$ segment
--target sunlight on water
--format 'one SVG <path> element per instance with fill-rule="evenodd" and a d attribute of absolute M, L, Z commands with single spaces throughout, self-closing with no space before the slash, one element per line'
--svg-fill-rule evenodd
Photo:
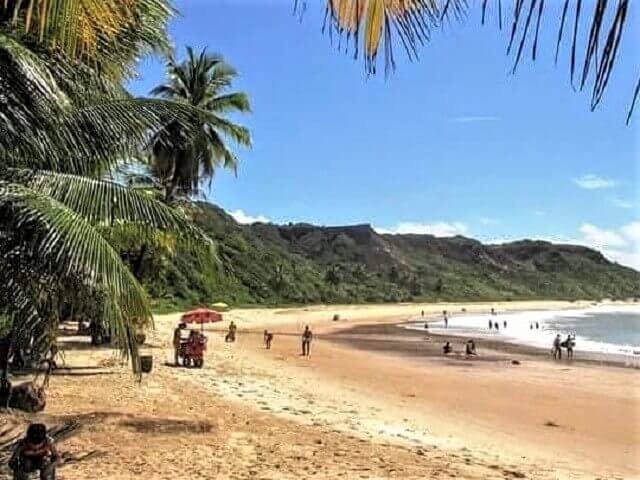
<path fill-rule="evenodd" d="M 568 334 L 576 335 L 576 351 L 582 351 L 621 355 L 640 356 L 640 306 L 605 306 L 582 310 L 550 311 L 534 311 L 493 315 L 487 314 L 454 315 L 449 317 L 448 329 L 445 329 L 443 320 L 429 323 L 429 331 L 435 333 L 486 338 L 494 337 L 521 344 L 550 349 L 555 335 L 560 334 L 564 340 Z M 424 322 L 416 322 L 405 327 L 414 330 L 424 330 Z M 488 329 L 490 320 L 494 323 L 498 323 L 499 329 Z"/>

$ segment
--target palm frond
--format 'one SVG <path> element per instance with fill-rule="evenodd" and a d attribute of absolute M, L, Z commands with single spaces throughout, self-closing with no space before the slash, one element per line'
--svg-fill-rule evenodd
<path fill-rule="evenodd" d="M 222 113 L 226 113 L 235 111 L 244 113 L 251 112 L 251 105 L 247 94 L 243 92 L 237 92 L 215 97 L 206 104 L 206 110 Z"/>
<path fill-rule="evenodd" d="M 487 19 L 487 11 L 492 10 L 497 11 L 498 25 L 502 30 L 503 20 L 510 23 L 508 43 L 508 53 L 513 56 L 513 73 L 529 50 L 532 60 L 538 59 L 540 38 L 543 22 L 549 17 L 553 22 L 557 15 L 557 35 L 555 39 L 555 61 L 560 57 L 564 38 L 571 29 L 569 64 L 570 77 L 573 84 L 579 69 L 579 90 L 591 84 L 591 110 L 596 109 L 603 97 L 616 64 L 623 35 L 629 22 L 630 0 L 593 0 L 593 11 L 587 12 L 582 0 L 565 0 L 561 2 L 546 2 L 542 0 L 516 0 L 508 2 L 501 0 L 482 0 L 480 4 L 483 24 Z M 384 51 L 386 72 L 393 70 L 396 66 L 393 50 L 394 44 L 401 44 L 410 60 L 418 59 L 418 48 L 429 40 L 431 29 L 441 26 L 445 17 L 465 18 L 471 6 L 466 0 L 326 0 L 325 28 L 331 37 L 337 35 L 341 42 L 344 37 L 348 47 L 352 44 L 356 58 L 362 49 L 367 73 L 375 73 L 378 54 Z M 294 11 L 302 15 L 306 9 L 307 0 L 294 0 Z M 629 118 L 635 105 L 635 99 L 631 105 Z M 582 51 L 582 60 L 578 60 Z"/>
<path fill-rule="evenodd" d="M 122 262 L 118 254 L 90 223 L 61 203 L 18 184 L 0 182 L 0 232 L 7 234 L 18 231 L 23 247 L 21 254 L 44 266 L 48 272 L 59 277 L 73 276 L 86 278 L 89 284 L 106 292 L 109 301 L 105 303 L 105 316 L 118 338 L 120 347 L 133 357 L 135 367 L 137 360 L 137 349 L 134 339 L 135 326 L 151 322 L 151 314 L 145 292 Z"/>
<path fill-rule="evenodd" d="M 166 30 L 168 19 L 176 13 L 170 2 L 165 0 L 21 0 L 0 3 L 0 13 L 11 19 L 11 27 L 24 31 L 32 42 L 43 45 L 47 48 L 60 50 L 68 57 L 81 59 L 86 62 L 100 65 L 104 74 L 111 74 L 117 78 L 130 72 L 131 66 L 140 56 L 152 51 L 168 51 L 169 45 Z"/>
<path fill-rule="evenodd" d="M 80 176 L 43 171 L 35 171 L 23 169 L 0 169 L 0 180 L 22 185 L 39 194 L 44 195 L 66 206 L 91 224 L 103 227 L 111 227 L 115 225 L 130 224 L 135 227 L 139 236 L 151 231 L 171 232 L 187 242 L 196 243 L 206 247 L 211 247 L 212 241 L 184 215 L 184 213 L 161 202 L 144 190 L 131 189 L 110 181 L 94 179 Z"/>

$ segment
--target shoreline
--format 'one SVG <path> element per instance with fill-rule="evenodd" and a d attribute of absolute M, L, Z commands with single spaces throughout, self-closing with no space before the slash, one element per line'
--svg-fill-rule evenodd
<path fill-rule="evenodd" d="M 428 478 L 565 480 L 640 477 L 640 457 L 636 449 L 640 439 L 640 419 L 635 396 L 640 387 L 640 379 L 634 370 L 581 363 L 559 364 L 520 352 L 523 360 L 517 367 L 506 360 L 516 353 L 495 353 L 506 361 L 420 359 L 364 350 L 333 340 L 341 336 L 346 339 L 350 328 L 390 328 L 398 335 L 402 329 L 393 325 L 423 309 L 414 305 L 387 305 L 379 307 L 314 307 L 309 309 L 237 310 L 225 314 L 225 322 L 204 328 L 210 342 L 203 369 L 174 368 L 171 337 L 179 315 L 156 316 L 156 329 L 149 334 L 143 351 L 154 356 L 154 369 L 137 384 L 129 371 L 109 350 L 89 348 L 76 337 L 66 337 L 65 368 L 53 374 L 45 413 L 23 417 L 25 421 L 42 420 L 49 424 L 75 418 L 84 426 L 79 433 L 59 447 L 71 456 L 96 455 L 62 468 L 61 477 L 83 480 L 103 476 L 120 480 L 141 476 L 171 480 L 197 472 L 193 478 L 268 479 L 320 478 L 421 479 Z M 310 358 L 300 357 L 300 333 L 305 324 L 311 325 L 315 335 Z M 510 309 L 555 308 L 576 304 L 509 304 Z M 223 342 L 229 320 L 238 324 L 237 343 Z M 448 304 L 448 308 L 486 311 L 496 304 Z M 275 334 L 271 351 L 264 348 L 261 334 L 266 327 Z M 442 311 L 442 304 L 423 306 L 434 315 Z M 78 389 L 78 381 L 91 381 L 92 389 Z M 8 414 L 1 421 L 20 421 Z M 331 321 L 337 312 L 343 320 Z"/>
<path fill-rule="evenodd" d="M 512 338 L 475 336 L 471 334 L 444 333 L 441 327 L 434 333 L 432 329 L 422 332 L 416 329 L 409 329 L 404 327 L 418 322 L 414 320 L 405 320 L 393 323 L 375 324 L 361 324 L 339 330 L 324 336 L 327 340 L 358 349 L 418 359 L 423 358 L 431 359 L 493 361 L 518 360 L 522 358 L 554 362 L 550 355 L 550 349 L 513 341 Z M 564 358 L 556 362 L 571 364 L 578 364 L 635 369 L 640 369 L 640 355 L 630 356 L 618 354 L 576 350 L 572 360 Z M 479 353 L 474 357 L 466 356 L 464 352 L 464 344 L 467 338 L 473 338 Z M 446 341 L 450 341 L 454 349 L 451 355 L 443 356 L 442 347 Z M 438 317 L 425 317 L 422 321 L 429 323 Z"/>

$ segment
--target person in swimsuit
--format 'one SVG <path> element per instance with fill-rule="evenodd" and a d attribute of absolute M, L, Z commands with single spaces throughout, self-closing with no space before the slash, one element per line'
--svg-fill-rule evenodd
<path fill-rule="evenodd" d="M 304 331 L 302 335 L 302 355 L 308 357 L 310 354 L 310 347 L 313 337 L 312 331 L 310 329 L 308 325 L 306 325 Z"/>
<path fill-rule="evenodd" d="M 180 347 L 182 340 L 182 332 L 186 327 L 186 323 L 180 323 L 174 330 L 173 338 L 174 356 L 174 364 L 179 366 L 179 359 Z"/>
<path fill-rule="evenodd" d="M 273 333 L 267 332 L 269 331 L 265 329 L 264 332 L 264 343 L 267 350 L 268 350 L 271 348 L 271 344 L 273 339 Z"/>
<path fill-rule="evenodd" d="M 55 480 L 55 470 L 59 457 L 54 440 L 47 433 L 46 425 L 35 423 L 29 425 L 25 437 L 17 442 L 10 460 L 9 461 L 9 466 L 12 470 L 14 480 L 27 480 L 31 477 L 31 473 L 38 472 L 40 480 Z"/>
<path fill-rule="evenodd" d="M 561 336 L 558 334 L 555 338 L 553 342 L 553 346 L 552 350 L 553 358 L 561 360 L 562 356 L 561 341 Z"/>
<path fill-rule="evenodd" d="M 225 342 L 235 342 L 236 338 L 236 335 L 237 327 L 233 321 L 231 321 L 228 328 L 228 332 L 226 336 L 225 337 Z"/>

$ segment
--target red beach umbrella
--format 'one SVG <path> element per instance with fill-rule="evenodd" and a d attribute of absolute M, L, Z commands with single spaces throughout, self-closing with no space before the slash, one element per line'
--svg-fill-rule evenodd
<path fill-rule="evenodd" d="M 204 308 L 200 308 L 188 312 L 182 315 L 181 322 L 189 324 L 200 324 L 202 329 L 205 323 L 213 323 L 223 321 L 222 314 L 216 311 Z"/>

